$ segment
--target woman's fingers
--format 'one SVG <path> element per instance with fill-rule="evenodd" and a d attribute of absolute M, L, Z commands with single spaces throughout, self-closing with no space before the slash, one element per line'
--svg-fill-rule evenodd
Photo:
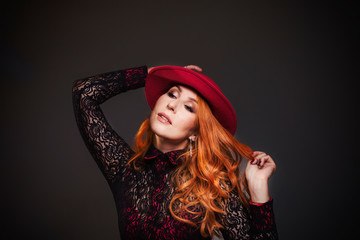
<path fill-rule="evenodd" d="M 186 65 L 188 66 L 184 66 L 184 68 L 189 68 L 187 69 L 195 70 L 201 72 L 202 70 L 203 69 L 196 65 Z"/>
<path fill-rule="evenodd" d="M 261 154 L 266 154 L 264 152 L 260 151 L 254 151 L 252 155 L 254 157 L 255 157 Z"/>
<path fill-rule="evenodd" d="M 256 157 L 259 159 L 259 167 L 263 167 L 265 163 L 269 158 L 269 157 L 268 155 L 264 153 L 265 154 L 261 154 Z"/>
<path fill-rule="evenodd" d="M 270 156 L 263 156 L 265 157 L 261 158 L 260 162 L 259 167 L 263 167 L 267 162 L 268 164 L 269 159 L 270 161 Z"/>
<path fill-rule="evenodd" d="M 153 68 L 155 67 L 149 67 L 148 70 L 148 74 Z"/>
<path fill-rule="evenodd" d="M 198 71 L 201 72 L 202 70 L 202 68 L 196 65 L 187 65 L 183 67 L 185 68 Z M 148 70 L 148 74 L 151 70 L 151 69 L 155 68 L 153 67 L 149 67 Z"/>
<path fill-rule="evenodd" d="M 258 180 L 259 179 L 269 179 L 276 169 L 276 165 L 272 157 L 263 152 L 262 152 L 257 151 L 252 154 L 253 160 L 248 162 L 248 163 L 247 167 L 245 171 L 248 182 L 253 182 Z"/>
<path fill-rule="evenodd" d="M 258 151 L 254 151 L 253 155 L 254 159 L 251 163 L 253 165 L 257 165 L 260 167 L 258 168 L 262 168 L 266 163 L 271 161 L 273 159 L 270 156 L 263 152 Z"/>
<path fill-rule="evenodd" d="M 261 159 L 265 156 L 267 155 L 263 152 L 258 151 L 254 151 L 252 155 L 254 158 L 254 159 L 251 163 L 254 165 L 255 164 L 259 165 L 261 163 Z"/>

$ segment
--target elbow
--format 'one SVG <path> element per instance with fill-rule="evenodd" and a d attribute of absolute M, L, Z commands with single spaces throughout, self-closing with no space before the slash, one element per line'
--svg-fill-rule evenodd
<path fill-rule="evenodd" d="M 84 93 L 86 86 L 86 81 L 83 79 L 79 79 L 72 82 L 72 99 L 74 104 L 80 101 L 80 99 L 84 97 Z"/>
<path fill-rule="evenodd" d="M 80 95 L 84 93 L 91 83 L 89 78 L 85 78 L 83 79 L 78 79 L 72 82 L 72 94 L 75 95 Z"/>
<path fill-rule="evenodd" d="M 80 79 L 73 81 L 72 86 L 72 93 L 73 99 L 75 99 L 78 101 L 85 98 L 93 99 L 94 96 L 91 82 L 89 78 L 84 78 L 86 79 Z"/>
<path fill-rule="evenodd" d="M 73 94 L 79 92 L 81 89 L 83 85 L 83 81 L 80 79 L 81 80 L 77 80 L 73 81 L 72 86 L 72 92 Z"/>

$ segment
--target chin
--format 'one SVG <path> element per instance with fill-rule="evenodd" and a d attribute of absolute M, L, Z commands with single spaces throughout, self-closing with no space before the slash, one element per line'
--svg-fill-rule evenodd
<path fill-rule="evenodd" d="M 158 137 L 168 138 L 172 136 L 171 132 L 167 126 L 165 126 L 160 123 L 151 123 L 150 125 L 151 129 L 155 135 L 160 136 Z"/>
<path fill-rule="evenodd" d="M 164 124 L 158 121 L 157 116 L 158 115 L 151 115 L 150 120 L 150 127 L 153 133 L 159 137 L 172 141 L 179 142 L 184 141 L 187 139 L 186 135 L 182 134 L 184 133 L 175 128 L 171 125 Z"/>
<path fill-rule="evenodd" d="M 151 129 L 155 135 L 161 138 L 166 139 L 170 141 L 176 141 L 174 142 L 182 141 L 186 138 L 185 137 L 179 136 L 168 128 L 169 127 L 160 123 L 153 123 L 155 124 L 150 124 Z"/>
<path fill-rule="evenodd" d="M 165 133 L 169 133 L 169 126 L 167 126 L 157 121 L 156 116 L 150 118 L 150 127 L 153 132 L 157 135 L 159 136 L 168 135 Z"/>

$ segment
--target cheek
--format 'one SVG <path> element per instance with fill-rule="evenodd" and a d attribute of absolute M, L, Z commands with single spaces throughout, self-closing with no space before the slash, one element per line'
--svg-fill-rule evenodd
<path fill-rule="evenodd" d="M 157 121 L 157 114 L 156 116 L 155 112 L 156 111 L 152 111 L 150 115 L 150 120 L 149 118 L 150 122 L 150 127 L 152 127 L 156 125 Z M 153 109 L 155 110 L 155 108 Z"/>
<path fill-rule="evenodd" d="M 153 108 L 151 113 L 150 116 L 150 124 L 155 122 L 155 121 L 157 117 L 156 113 L 159 112 L 158 110 L 160 107 L 162 103 L 162 100 L 163 96 L 161 96 L 157 101 Z"/>
<path fill-rule="evenodd" d="M 164 94 L 160 96 L 156 102 L 153 109 L 154 110 L 162 106 L 162 108 L 165 103 L 166 105 L 166 100 L 167 96 L 168 95 Z"/>
<path fill-rule="evenodd" d="M 196 118 L 194 114 L 188 113 L 186 113 L 181 115 L 181 118 L 179 118 L 179 122 L 181 123 L 181 126 L 184 131 L 191 131 L 195 129 L 196 125 Z"/>

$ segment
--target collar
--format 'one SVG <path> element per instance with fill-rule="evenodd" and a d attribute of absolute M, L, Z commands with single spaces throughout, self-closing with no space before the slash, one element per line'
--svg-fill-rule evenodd
<path fill-rule="evenodd" d="M 164 153 L 162 152 L 158 149 L 152 144 L 147 152 L 144 157 L 144 159 L 148 160 L 150 159 L 154 159 L 158 157 L 160 158 L 167 159 L 174 165 L 176 166 L 181 164 L 182 163 L 181 159 L 178 159 L 179 156 L 185 152 L 185 150 L 176 150 Z"/>

